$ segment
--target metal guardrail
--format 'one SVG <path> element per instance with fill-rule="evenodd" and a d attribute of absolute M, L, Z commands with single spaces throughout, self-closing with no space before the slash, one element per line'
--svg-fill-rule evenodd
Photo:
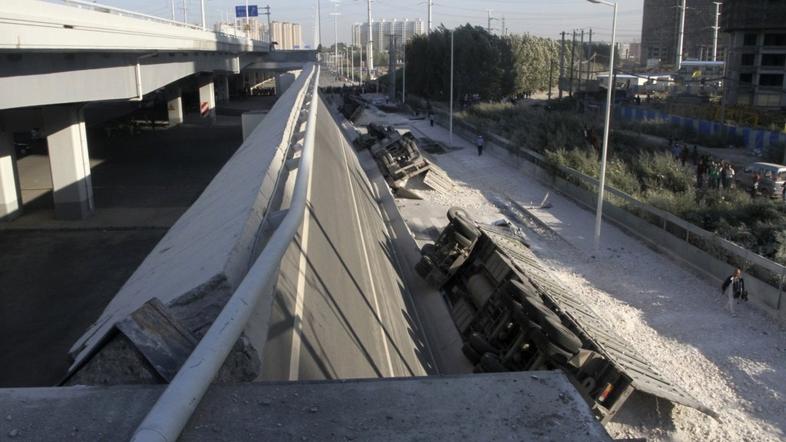
<path fill-rule="evenodd" d="M 81 8 L 93 10 L 99 12 L 103 12 L 140 19 L 189 28 L 202 31 L 204 29 L 200 26 L 168 19 L 161 17 L 146 14 L 115 7 L 82 0 L 61 0 L 64 4 Z"/>
<path fill-rule="evenodd" d="M 307 127 L 290 206 L 284 218 L 239 286 L 189 357 L 135 432 L 132 442 L 174 442 L 183 429 L 240 336 L 260 297 L 273 289 L 282 258 L 302 224 L 306 207 L 306 193 L 311 174 L 315 141 L 316 119 L 318 100 L 319 68 L 315 63 L 309 75 L 312 83 Z"/>
<path fill-rule="evenodd" d="M 211 32 L 215 34 L 235 39 L 240 38 L 245 38 L 245 33 L 241 35 L 211 30 L 207 28 L 203 29 L 201 26 L 156 16 L 133 11 L 125 9 L 82 0 L 61 0 L 64 4 L 84 9 L 88 9 L 99 12 L 103 12 L 133 18 L 187 28 L 189 29 L 207 32 Z"/>

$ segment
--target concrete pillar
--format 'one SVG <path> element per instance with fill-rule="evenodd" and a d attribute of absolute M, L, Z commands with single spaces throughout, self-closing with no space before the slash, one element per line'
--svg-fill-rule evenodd
<path fill-rule="evenodd" d="M 199 104 L 200 108 L 199 110 L 202 117 L 211 121 L 215 121 L 216 117 L 215 104 L 215 88 L 212 75 L 199 78 Z"/>
<path fill-rule="evenodd" d="M 176 86 L 171 86 L 166 88 L 168 117 L 168 123 L 170 127 L 176 126 L 183 123 L 184 119 L 183 115 L 182 94 L 180 87 Z"/>
<path fill-rule="evenodd" d="M 285 72 L 276 76 L 275 82 L 276 90 L 276 96 L 281 96 L 294 82 L 296 78 L 294 74 L 289 72 Z"/>
<path fill-rule="evenodd" d="M 217 100 L 219 102 L 228 102 L 230 99 L 230 84 L 228 75 L 220 75 L 218 84 L 216 88 Z"/>
<path fill-rule="evenodd" d="M 12 134 L 8 128 L 0 127 L 0 220 L 6 221 L 11 220 L 18 216 L 21 212 L 22 202 L 21 192 L 16 161 L 16 153 Z"/>
<path fill-rule="evenodd" d="M 86 132 L 82 105 L 59 105 L 43 107 L 42 112 L 47 138 L 55 208 L 55 214 L 58 219 L 83 219 L 90 215 L 94 210 L 93 194 Z"/>

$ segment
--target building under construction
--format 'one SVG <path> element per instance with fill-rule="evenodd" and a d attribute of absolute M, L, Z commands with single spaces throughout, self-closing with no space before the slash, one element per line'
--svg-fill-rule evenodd
<path fill-rule="evenodd" d="M 676 61 L 681 19 L 681 12 L 683 0 L 644 0 L 642 32 L 641 41 L 641 65 L 675 65 Z M 686 4 L 683 51 L 683 59 L 690 59 L 708 61 L 712 61 L 713 51 L 714 28 L 716 21 L 716 5 L 714 0 L 687 0 Z M 725 40 L 720 38 L 717 57 L 718 61 L 724 60 Z"/>
<path fill-rule="evenodd" d="M 722 18 L 722 32 L 727 33 L 730 43 L 730 54 L 726 76 L 726 103 L 730 105 L 750 105 L 763 108 L 778 109 L 786 108 L 786 86 L 783 81 L 786 76 L 786 1 L 760 0 L 727 0 Z"/>

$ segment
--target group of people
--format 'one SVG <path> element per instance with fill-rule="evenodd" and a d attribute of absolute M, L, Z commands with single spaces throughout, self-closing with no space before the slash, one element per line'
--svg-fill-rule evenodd
<path fill-rule="evenodd" d="M 736 172 L 732 164 L 726 161 L 716 161 L 707 156 L 705 156 L 699 160 L 696 168 L 697 186 L 700 190 L 704 188 L 718 190 L 727 190 L 734 188 L 734 179 Z"/>

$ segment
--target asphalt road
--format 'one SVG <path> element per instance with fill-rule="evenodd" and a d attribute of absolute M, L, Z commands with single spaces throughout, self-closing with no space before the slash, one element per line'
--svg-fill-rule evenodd
<path fill-rule="evenodd" d="M 264 357 L 263 376 L 264 380 L 304 380 L 391 377 L 425 375 L 428 361 L 405 301 L 408 295 L 395 267 L 391 242 L 372 188 L 353 150 L 339 130 L 324 103 L 320 102 L 317 121 L 317 138 L 312 179 L 309 191 L 309 205 L 302 229 L 283 259 Z"/>

